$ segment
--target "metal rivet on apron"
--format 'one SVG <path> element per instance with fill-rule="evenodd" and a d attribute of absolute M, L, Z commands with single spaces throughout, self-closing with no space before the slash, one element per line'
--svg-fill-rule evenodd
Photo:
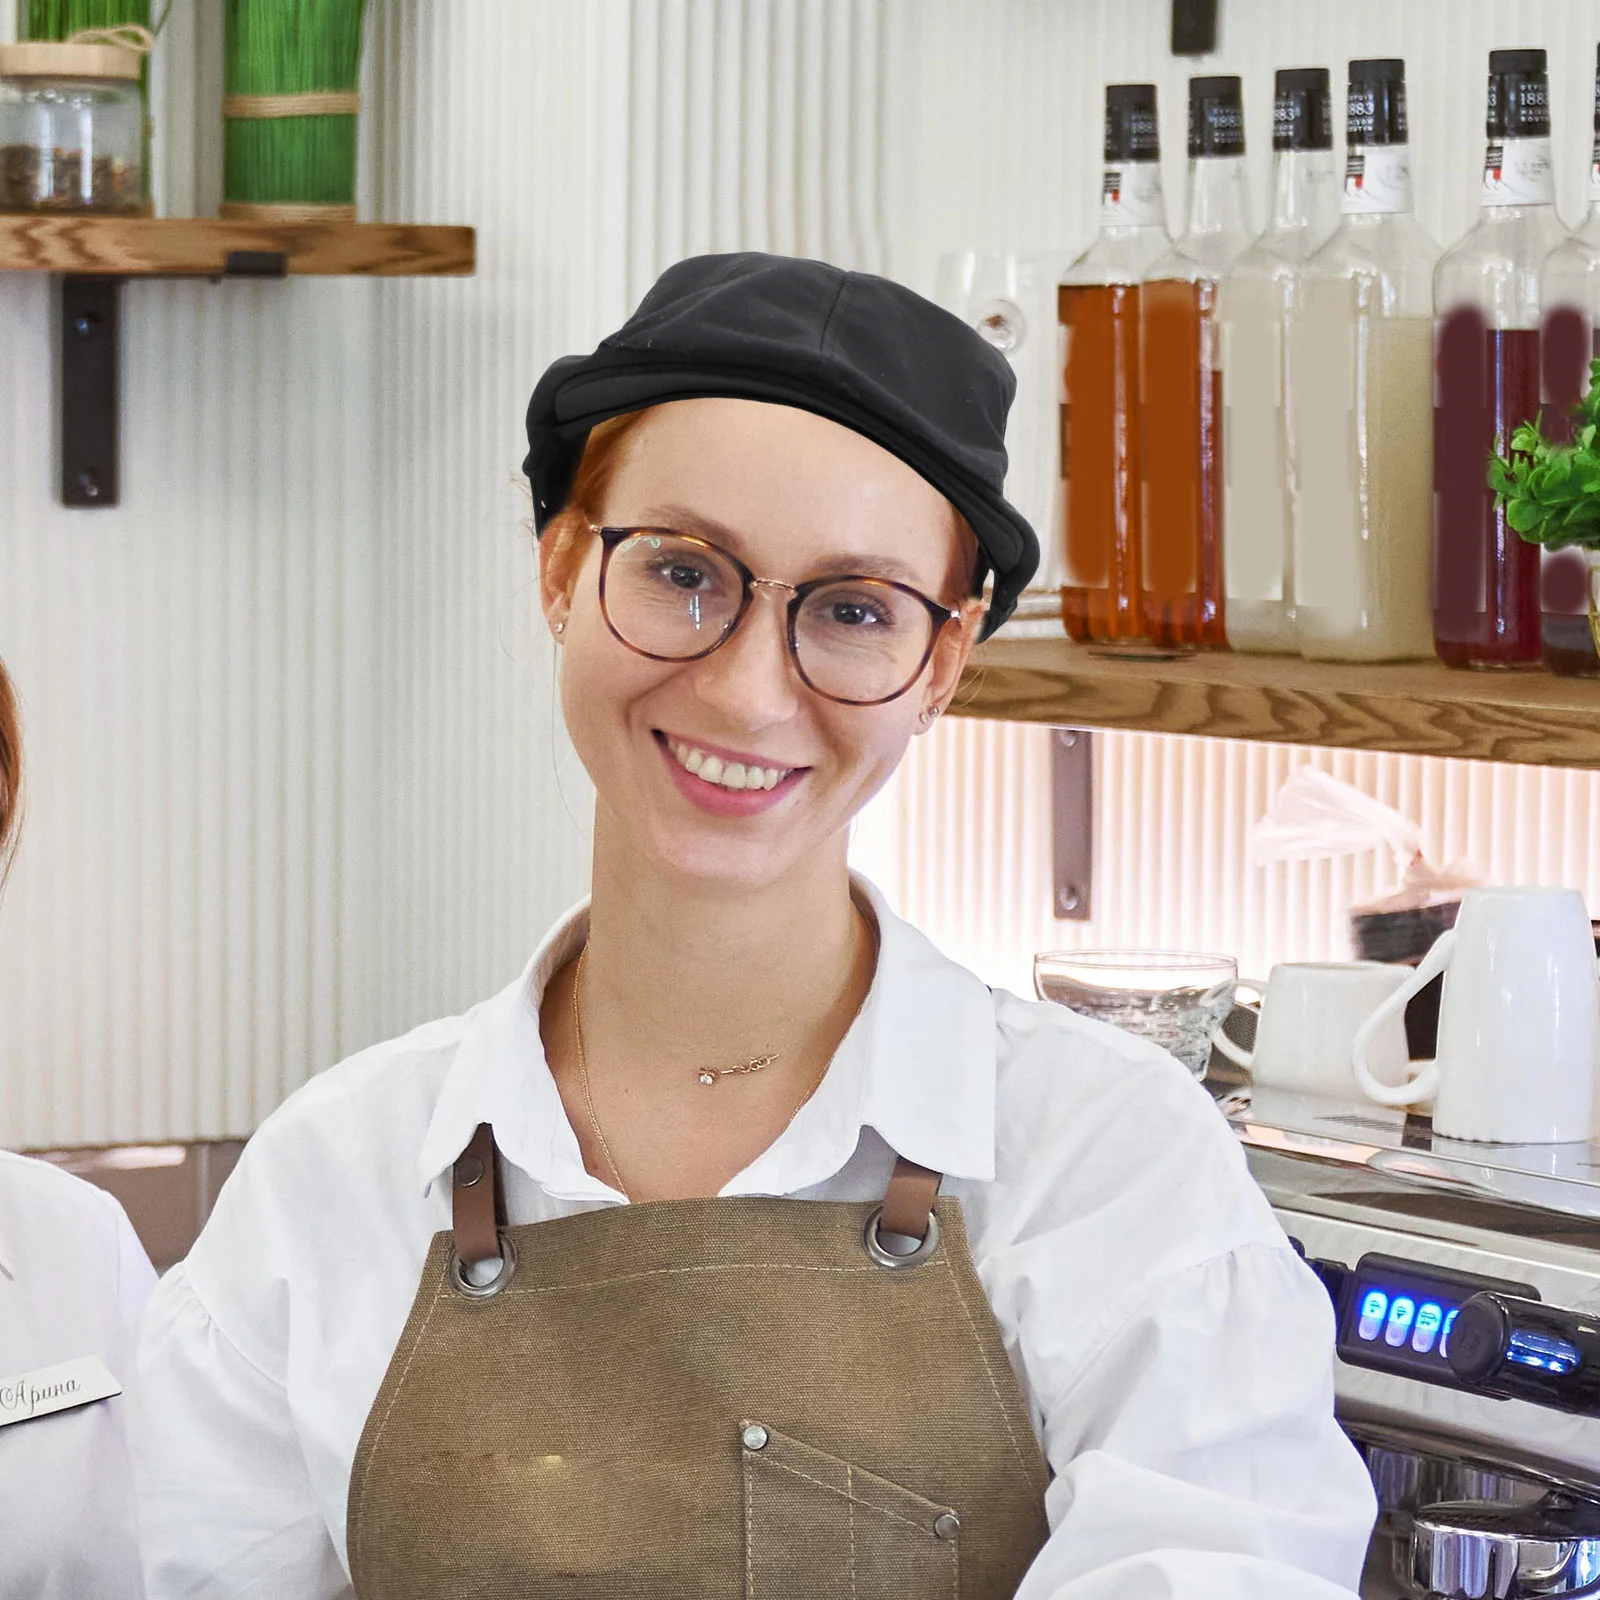
<path fill-rule="evenodd" d="M 933 1531 L 938 1538 L 944 1540 L 952 1540 L 956 1538 L 960 1529 L 959 1517 L 946 1511 L 934 1520 Z"/>
<path fill-rule="evenodd" d="M 484 1172 L 484 1162 L 476 1156 L 468 1155 L 457 1160 L 454 1169 L 454 1183 L 460 1187 L 472 1187 L 479 1182 Z"/>
<path fill-rule="evenodd" d="M 767 1429 L 757 1422 L 744 1428 L 741 1436 L 743 1445 L 747 1450 L 758 1451 L 764 1448 L 769 1442 L 769 1434 Z"/>

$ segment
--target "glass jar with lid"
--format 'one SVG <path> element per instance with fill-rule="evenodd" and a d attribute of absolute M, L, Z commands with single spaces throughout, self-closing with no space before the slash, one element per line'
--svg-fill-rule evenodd
<path fill-rule="evenodd" d="M 144 115 L 139 83 L 142 56 L 118 45 L 37 40 L 0 46 L 0 211 L 60 213 L 138 213 L 147 210 L 143 150 Z"/>

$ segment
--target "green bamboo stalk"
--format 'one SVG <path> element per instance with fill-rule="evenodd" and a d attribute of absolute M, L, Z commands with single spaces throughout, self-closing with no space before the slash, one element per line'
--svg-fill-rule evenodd
<path fill-rule="evenodd" d="M 62 40 L 83 29 L 111 27 L 128 23 L 150 27 L 150 0 L 18 0 L 18 31 L 21 38 L 36 40 Z"/>
<path fill-rule="evenodd" d="M 355 90 L 359 79 L 365 0 L 225 0 L 225 93 L 250 95 Z M 225 119 L 224 190 L 229 201 L 351 204 L 355 198 L 357 117 L 319 115 L 270 119 Z"/>

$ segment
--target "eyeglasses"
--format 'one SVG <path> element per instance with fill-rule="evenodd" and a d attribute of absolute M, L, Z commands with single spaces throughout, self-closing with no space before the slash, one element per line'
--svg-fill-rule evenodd
<path fill-rule="evenodd" d="M 927 665 L 941 630 L 961 615 L 905 584 L 869 576 L 824 577 L 795 585 L 755 576 L 739 559 L 707 540 L 665 527 L 591 527 L 603 545 L 599 584 L 602 614 L 611 633 L 630 650 L 654 660 L 684 662 L 703 659 L 725 643 L 746 616 L 758 587 L 787 593 L 785 641 L 799 678 L 814 692 L 842 704 L 861 706 L 883 704 L 907 692 Z"/>

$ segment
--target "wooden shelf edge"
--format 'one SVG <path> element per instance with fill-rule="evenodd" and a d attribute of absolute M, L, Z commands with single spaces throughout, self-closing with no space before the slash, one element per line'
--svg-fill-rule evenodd
<path fill-rule="evenodd" d="M 1540 672 L 1502 674 L 1455 671 L 1437 663 L 1336 665 L 1281 658 L 1206 653 L 1172 661 L 1121 660 L 1092 654 L 1063 639 L 999 640 L 979 648 L 950 709 L 957 714 L 991 718 L 1600 770 L 1600 681 L 1556 677 Z"/>
<path fill-rule="evenodd" d="M 283 253 L 291 275 L 467 276 L 475 270 L 475 231 L 471 227 L 363 222 L 264 223 L 201 218 L 85 217 L 11 213 L 0 215 L 0 270 L 127 276 L 223 276 L 231 252 Z"/>

